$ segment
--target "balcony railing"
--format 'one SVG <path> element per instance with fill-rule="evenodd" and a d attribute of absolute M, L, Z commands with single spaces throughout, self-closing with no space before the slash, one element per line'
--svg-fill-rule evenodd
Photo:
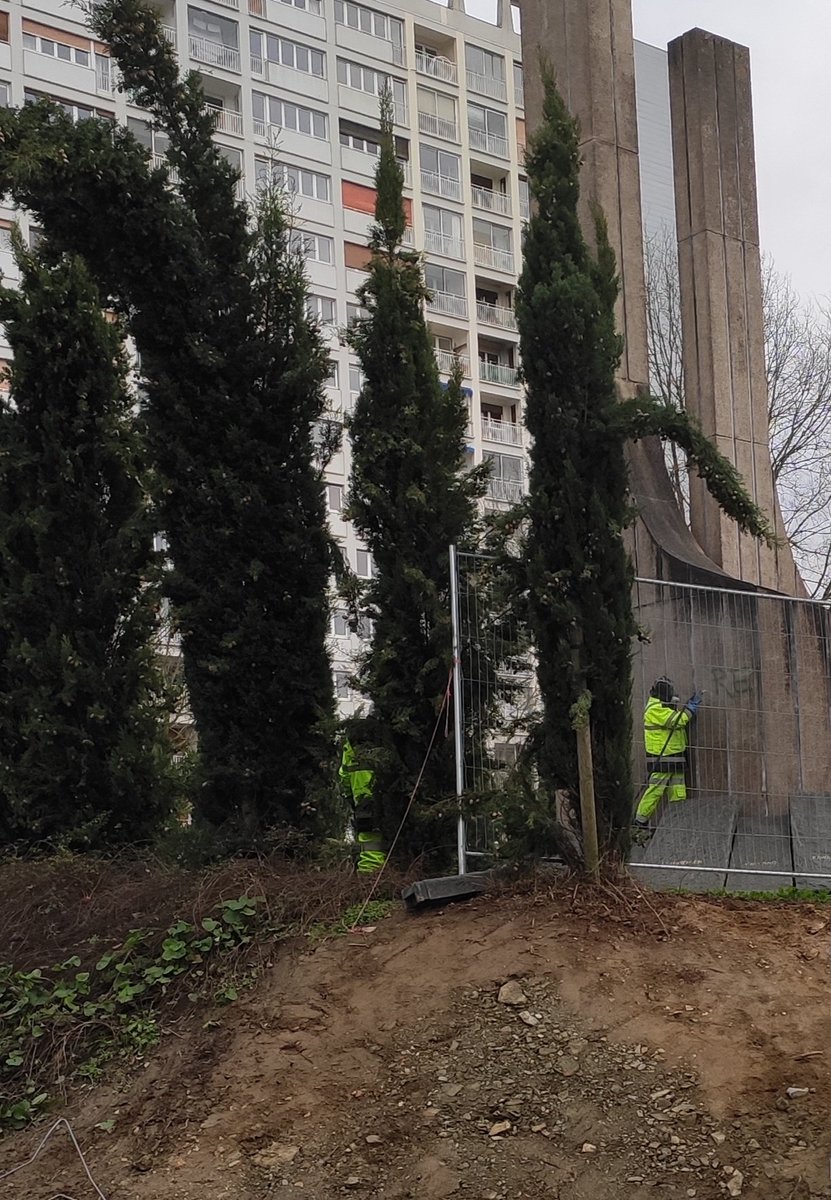
<path fill-rule="evenodd" d="M 179 184 L 179 178 L 178 172 L 170 163 L 165 155 L 153 154 L 153 165 L 157 168 L 162 168 L 166 170 L 168 175 L 168 179 L 171 184 Z"/>
<path fill-rule="evenodd" d="M 504 445 L 521 446 L 523 441 L 523 426 L 518 423 L 495 419 L 486 415 L 482 415 L 482 432 L 483 440 Z"/>
<path fill-rule="evenodd" d="M 461 366 L 464 377 L 470 377 L 470 362 L 468 356 L 457 355 L 450 351 L 440 349 L 435 352 L 440 373 L 450 375 L 454 372 L 457 361 Z"/>
<path fill-rule="evenodd" d="M 405 186 L 406 185 L 411 187 L 412 179 L 411 165 L 409 160 L 399 158 L 397 161 L 402 168 Z"/>
<path fill-rule="evenodd" d="M 486 495 L 488 499 L 504 503 L 519 503 L 525 493 L 523 482 L 516 480 L 492 479 L 488 479 Z"/>
<path fill-rule="evenodd" d="M 514 88 L 514 95 L 515 103 L 518 108 L 524 108 L 525 102 L 524 87 L 518 84 L 516 84 Z"/>
<path fill-rule="evenodd" d="M 515 268 L 515 261 L 513 252 L 496 248 L 490 245 L 474 243 L 474 261 L 476 265 L 492 268 L 507 273 L 513 273 Z"/>
<path fill-rule="evenodd" d="M 477 186 L 472 186 L 471 193 L 473 207 L 486 211 L 509 217 L 511 216 L 511 199 L 509 194 Z"/>
<path fill-rule="evenodd" d="M 456 200 L 462 200 L 462 188 L 460 180 L 440 174 L 436 172 L 421 170 L 421 185 L 423 190 L 429 193 Z"/>
<path fill-rule="evenodd" d="M 177 43 L 177 38 L 175 28 L 162 24 L 161 29 L 164 37 L 171 45 L 175 47 Z"/>
<path fill-rule="evenodd" d="M 96 91 L 101 92 L 108 93 L 112 91 L 112 66 L 110 58 L 106 56 L 96 54 L 95 71 L 96 69 Z"/>
<path fill-rule="evenodd" d="M 463 259 L 465 255 L 464 239 L 448 235 L 432 230 L 425 230 L 424 247 L 426 251 L 458 259 Z"/>
<path fill-rule="evenodd" d="M 467 318 L 467 300 L 465 295 L 436 291 L 431 293 L 426 305 L 430 311 L 463 318 Z"/>
<path fill-rule="evenodd" d="M 251 54 L 250 59 L 251 69 L 252 75 L 264 76 L 265 72 L 265 63 L 262 57 L 263 56 Z"/>
<path fill-rule="evenodd" d="M 505 101 L 507 97 L 507 89 L 505 80 L 467 70 L 467 83 L 468 89 L 481 95 Z"/>
<path fill-rule="evenodd" d="M 458 72 L 456 64 L 450 60 L 442 56 L 427 55 L 422 52 L 416 52 L 416 72 L 453 84 L 458 83 Z"/>
<path fill-rule="evenodd" d="M 239 0 L 214 0 L 214 2 L 229 8 L 235 9 L 239 9 Z"/>
<path fill-rule="evenodd" d="M 217 131 L 243 136 L 243 125 L 241 113 L 208 103 L 206 107 L 213 118 Z"/>
<path fill-rule="evenodd" d="M 220 43 L 199 36 L 189 35 L 189 52 L 191 57 L 197 61 L 236 72 L 240 73 L 240 55 L 238 50 Z"/>
<path fill-rule="evenodd" d="M 469 143 L 471 148 L 483 151 L 498 157 L 508 158 L 508 143 L 507 138 L 474 128 L 469 128 Z"/>
<path fill-rule="evenodd" d="M 248 8 L 249 14 L 256 17 L 265 18 L 266 16 L 266 0 L 248 0 Z"/>
<path fill-rule="evenodd" d="M 477 301 L 477 319 L 481 323 L 512 331 L 517 331 L 516 316 L 513 309 L 506 306 L 481 301 Z"/>
<path fill-rule="evenodd" d="M 479 358 L 479 376 L 481 381 L 492 383 L 507 387 L 517 387 L 519 383 L 519 375 L 518 368 L 499 363 L 493 363 Z"/>
<path fill-rule="evenodd" d="M 420 132 L 446 140 L 459 141 L 459 136 L 458 126 L 456 122 L 429 113 L 418 111 L 418 123 Z"/>

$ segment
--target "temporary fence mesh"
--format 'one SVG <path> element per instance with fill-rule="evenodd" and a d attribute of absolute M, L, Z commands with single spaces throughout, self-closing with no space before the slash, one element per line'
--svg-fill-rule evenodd
<path fill-rule="evenodd" d="M 638 579 L 633 599 L 640 636 L 633 647 L 634 779 L 633 811 L 648 780 L 641 717 L 654 680 L 669 676 L 682 702 L 701 689 L 704 701 L 689 731 L 685 801 L 670 804 L 665 797 L 653 818 L 651 841 L 632 850 L 630 866 L 654 886 L 765 892 L 785 887 L 831 887 L 831 605 L 758 592 L 722 589 Z M 521 630 L 493 601 L 489 560 L 480 554 L 457 554 L 459 645 L 464 718 L 462 735 L 463 793 L 473 803 L 466 823 L 468 856 L 481 861 L 499 855 L 499 792 L 522 744 L 526 726 L 538 706 L 532 653 L 521 645 Z"/>

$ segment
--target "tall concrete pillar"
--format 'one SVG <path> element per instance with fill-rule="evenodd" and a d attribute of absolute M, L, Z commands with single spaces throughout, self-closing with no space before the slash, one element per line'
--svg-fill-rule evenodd
<path fill-rule="evenodd" d="M 642 224 L 631 0 L 520 0 L 525 68 L 526 116 L 530 133 L 540 124 L 543 98 L 540 57 L 549 62 L 569 109 L 579 122 L 583 166 L 581 180 L 581 222 L 590 241 L 593 233 L 592 209 L 597 204 L 605 215 L 621 279 L 621 293 L 618 306 L 618 326 L 626 340 L 619 375 L 622 392 L 631 394 L 648 383 L 648 365 Z"/>
<path fill-rule="evenodd" d="M 698 416 L 705 432 L 740 471 L 755 500 L 785 534 L 776 499 L 770 454 L 755 159 L 749 50 L 696 28 L 669 44 L 669 60 L 686 397 L 688 408 Z M 690 479 L 692 532 L 708 556 L 732 576 L 747 582 L 794 593 L 800 589 L 790 549 L 772 550 L 739 533 L 735 524 L 723 515 L 697 475 Z"/>

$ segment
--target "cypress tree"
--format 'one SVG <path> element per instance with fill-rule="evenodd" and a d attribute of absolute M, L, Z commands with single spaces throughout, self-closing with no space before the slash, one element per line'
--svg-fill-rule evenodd
<path fill-rule="evenodd" d="M 77 848 L 101 848 L 147 840 L 157 831 L 172 802 L 167 734 L 168 709 L 152 642 L 158 600 L 139 423 L 131 411 L 135 399 L 128 391 L 120 325 L 106 321 L 97 290 L 79 259 L 64 258 L 53 265 L 19 247 L 20 290 L 0 289 L 0 314 L 14 358 L 10 371 L 11 395 L 0 411 L 0 723 L 0 826 L 4 839 L 29 843 L 49 840 Z"/>
<path fill-rule="evenodd" d="M 614 381 L 622 345 L 615 328 L 616 266 L 601 213 L 596 215 L 597 255 L 590 254 L 577 215 L 580 161 L 577 128 L 550 76 L 546 77 L 543 123 L 530 145 L 526 164 L 535 207 L 525 235 L 523 270 L 518 289 L 517 310 L 526 392 L 526 421 L 532 440 L 526 534 L 519 568 L 528 597 L 527 617 L 536 653 L 542 712 L 533 745 L 540 784 L 534 800 L 512 819 L 524 849 L 551 850 L 561 839 L 553 800 L 559 792 L 577 809 L 577 755 L 573 721 L 589 703 L 596 788 L 602 838 L 607 846 L 624 842 L 632 814 L 630 645 L 635 632 L 631 601 L 632 572 L 622 536 L 633 515 L 627 492 L 625 440 L 654 434 L 678 441 L 725 511 L 750 533 L 768 539 L 772 536 L 764 517 L 749 498 L 738 474 L 687 417 L 645 396 L 620 402 Z"/>
<path fill-rule="evenodd" d="M 402 171 L 395 154 L 390 97 L 382 99 L 381 151 L 376 172 L 377 197 L 368 277 L 358 295 L 367 315 L 350 329 L 349 341 L 359 357 L 365 382 L 348 425 L 353 445 L 348 514 L 372 555 L 375 575 L 363 592 L 363 609 L 372 622 L 372 642 L 359 668 L 360 687 L 373 706 L 358 735 L 363 748 L 368 746 L 376 772 L 376 800 L 379 822 L 388 838 L 395 833 L 425 757 L 447 691 L 452 649 L 449 597 L 448 546 L 468 539 L 475 524 L 476 500 L 482 489 L 482 472 L 464 472 L 462 458 L 467 410 L 459 372 L 443 386 L 422 309 L 427 295 L 419 255 L 401 247 L 405 226 Z M 453 795 L 453 743 L 440 731 L 427 764 L 419 799 L 425 818 L 434 804 Z M 410 825 L 401 844 L 416 850 L 419 836 Z"/>
<path fill-rule="evenodd" d="M 199 738 L 197 810 L 216 823 L 234 823 L 250 841 L 265 825 L 286 823 L 316 832 L 335 791 L 333 766 L 322 750 L 335 703 L 326 647 L 329 555 L 321 479 L 314 465 L 310 429 L 323 410 L 320 340 L 296 308 L 304 283 L 294 262 L 278 268 L 273 255 L 290 253 L 276 220 L 249 222 L 249 209 L 236 195 L 238 179 L 213 142 L 214 128 L 196 72 L 180 79 L 174 52 L 163 36 L 156 11 L 137 0 L 103 0 L 89 17 L 96 35 L 110 44 L 125 86 L 169 137 L 168 159 L 179 175 L 176 190 L 129 133 L 100 120 L 73 123 L 50 104 L 0 112 L 0 179 L 17 203 L 33 211 L 57 248 L 81 254 L 102 290 L 126 314 L 141 354 L 148 405 L 148 435 L 158 487 L 159 518 L 168 540 L 173 567 L 165 581 L 182 639 L 186 683 Z"/>

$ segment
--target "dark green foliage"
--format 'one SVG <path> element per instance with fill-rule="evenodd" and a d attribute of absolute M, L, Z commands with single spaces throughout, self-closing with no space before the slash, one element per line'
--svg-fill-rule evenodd
<path fill-rule="evenodd" d="M 80 260 L 66 259 L 51 266 L 19 249 L 21 290 L 0 290 L 0 313 L 14 357 L 11 373 L 12 402 L 4 402 L 0 415 L 0 829 L 4 840 L 31 844 L 48 840 L 72 847 L 110 847 L 149 839 L 158 829 L 172 802 L 167 735 L 168 710 L 152 644 L 158 598 L 152 547 L 152 519 L 145 502 L 141 439 L 126 385 L 120 326 L 105 321 L 98 293 Z"/>
<path fill-rule="evenodd" d="M 526 234 L 517 308 L 526 389 L 526 421 L 532 440 L 529 499 L 510 524 L 527 520 L 522 552 L 505 566 L 519 595 L 527 595 L 527 620 L 537 653 L 542 712 L 530 744 L 539 786 L 521 786 L 522 803 L 514 806 L 507 820 L 517 851 L 536 854 L 562 849 L 572 858 L 576 849 L 561 825 L 562 810 L 578 811 L 578 770 L 573 717 L 577 703 L 589 703 L 600 836 L 607 849 L 624 845 L 633 803 L 631 772 L 630 648 L 635 629 L 631 604 L 632 571 L 622 537 L 634 514 L 628 502 L 625 441 L 653 434 L 679 441 L 725 512 L 754 537 L 771 538 L 768 522 L 749 497 L 738 473 L 685 417 L 646 398 L 621 403 L 614 380 L 622 347 L 613 316 L 619 284 L 602 214 L 595 214 L 597 255 L 590 254 L 577 216 L 580 159 L 576 126 L 550 76 L 546 79 L 544 121 L 530 145 L 527 161 L 529 181 L 536 203 Z"/>
<path fill-rule="evenodd" d="M 136 0 L 104 0 L 90 16 L 96 34 L 111 45 L 126 85 L 170 135 L 169 157 L 181 180 L 177 194 L 130 134 L 100 121 L 73 123 L 47 104 L 0 114 L 0 181 L 18 203 L 35 211 L 54 245 L 83 255 L 102 289 L 127 316 L 141 353 L 148 403 L 148 433 L 159 491 L 160 522 L 168 537 L 174 567 L 166 581 L 182 636 L 186 682 L 199 736 L 201 780 L 196 804 L 211 821 L 240 824 L 249 840 L 262 825 L 285 822 L 317 832 L 333 795 L 334 772 L 322 742 L 334 712 L 326 643 L 328 555 L 321 479 L 312 459 L 312 427 L 323 411 L 321 342 L 303 313 L 304 281 L 296 261 L 288 261 L 284 220 L 271 206 L 249 230 L 246 206 L 235 198 L 236 175 L 216 149 L 197 74 L 180 81 L 173 52 L 162 34 L 155 11 Z"/>
<path fill-rule="evenodd" d="M 551 813 L 555 792 L 564 791 L 574 802 L 577 780 L 576 743 L 569 712 L 585 688 L 592 694 L 591 716 L 598 805 L 607 841 L 628 824 L 631 804 L 630 643 L 635 631 L 629 594 L 632 576 L 621 536 L 629 517 L 623 443 L 615 428 L 617 400 L 615 374 L 622 347 L 613 319 L 617 283 L 603 223 L 598 221 L 599 258 L 591 257 L 578 221 L 579 155 L 575 125 L 553 85 L 547 88 L 544 122 L 527 158 L 529 179 L 537 204 L 525 234 L 525 260 L 516 303 L 526 386 L 526 421 L 532 440 L 525 550 L 530 624 L 537 655 L 543 714 L 536 738 L 541 803 Z"/>
<path fill-rule="evenodd" d="M 369 315 L 353 327 L 348 338 L 359 357 L 366 380 L 350 423 L 354 461 L 348 513 L 372 554 L 376 573 L 361 599 L 374 624 L 372 644 L 360 668 L 360 687 L 372 704 L 372 715 L 351 733 L 357 750 L 369 755 L 377 774 L 375 792 L 381 824 L 388 837 L 396 830 L 426 754 L 445 697 L 451 665 L 448 547 L 469 537 L 475 522 L 476 498 L 482 489 L 482 473 L 464 471 L 462 457 L 467 410 L 458 375 L 443 387 L 422 310 L 426 294 L 419 257 L 399 247 L 404 227 L 401 169 L 395 159 L 388 99 L 382 119 L 382 150 L 376 176 L 378 197 L 369 276 L 359 295 Z M 422 814 L 453 794 L 453 749 L 442 719 L 420 792 Z M 403 843 L 412 852 L 419 838 L 410 824 Z"/>

